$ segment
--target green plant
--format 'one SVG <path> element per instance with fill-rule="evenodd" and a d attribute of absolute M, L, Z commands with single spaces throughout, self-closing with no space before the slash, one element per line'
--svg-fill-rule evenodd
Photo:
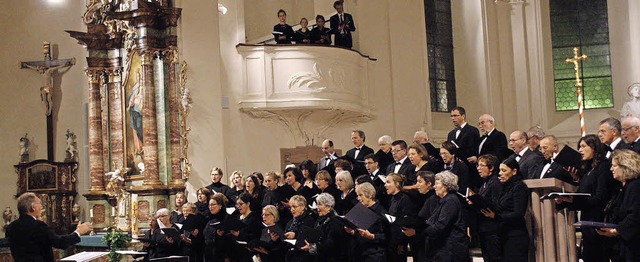
<path fill-rule="evenodd" d="M 116 253 L 117 250 L 121 250 L 129 241 L 130 243 L 131 237 L 127 233 L 114 227 L 110 227 L 108 230 L 106 235 L 101 238 L 102 242 L 106 243 L 109 248 L 109 258 L 111 262 L 115 262 L 119 261 L 119 254 Z"/>

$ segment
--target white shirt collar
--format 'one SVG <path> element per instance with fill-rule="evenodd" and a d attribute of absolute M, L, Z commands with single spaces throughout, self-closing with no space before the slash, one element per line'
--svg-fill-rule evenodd
<path fill-rule="evenodd" d="M 613 141 L 610 145 L 610 146 L 611 149 L 615 149 L 616 146 L 618 146 L 616 145 L 622 141 L 623 140 L 619 137 Z"/>
<path fill-rule="evenodd" d="M 460 127 L 460 129 L 464 128 L 467 124 L 467 122 L 463 123 Z"/>
<path fill-rule="evenodd" d="M 525 152 L 529 149 L 527 145 L 524 149 L 517 153 L 522 157 L 523 155 L 524 157 Z"/>

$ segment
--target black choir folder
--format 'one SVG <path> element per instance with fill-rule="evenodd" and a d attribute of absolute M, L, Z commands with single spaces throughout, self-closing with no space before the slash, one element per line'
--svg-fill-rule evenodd
<path fill-rule="evenodd" d="M 554 199 L 560 196 L 570 196 L 575 198 L 576 197 L 587 197 L 592 196 L 588 193 L 571 193 L 557 192 L 553 192 L 540 197 L 540 200 L 549 199 Z"/>
<path fill-rule="evenodd" d="M 582 155 L 577 151 L 571 147 L 569 146 L 564 146 L 562 150 L 558 153 L 554 160 L 560 164 L 564 167 L 573 167 L 579 170 L 581 169 L 582 159 Z"/>
<path fill-rule="evenodd" d="M 579 221 L 573 224 L 576 227 L 587 227 L 606 228 L 617 228 L 617 224 L 600 222 L 590 221 Z"/>
<path fill-rule="evenodd" d="M 343 217 L 337 217 L 345 226 L 354 229 L 369 229 L 376 221 L 380 216 L 376 213 L 370 209 L 364 206 L 360 203 L 358 203 Z"/>
<path fill-rule="evenodd" d="M 181 233 L 176 229 L 172 227 L 168 227 L 166 228 L 161 228 L 162 232 L 168 237 L 170 237 L 175 240 L 180 239 L 181 239 Z"/>
<path fill-rule="evenodd" d="M 491 202 L 481 196 L 482 195 L 476 194 L 472 194 L 474 195 L 468 195 L 466 198 L 473 203 L 469 206 L 477 211 L 479 211 L 483 209 L 489 209 L 494 211 L 496 210 Z"/>

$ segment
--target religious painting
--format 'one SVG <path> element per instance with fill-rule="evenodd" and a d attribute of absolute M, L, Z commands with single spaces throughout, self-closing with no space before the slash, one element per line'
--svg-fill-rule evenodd
<path fill-rule="evenodd" d="M 125 77 L 123 85 L 124 92 L 123 101 L 124 102 L 123 113 L 124 119 L 123 124 L 123 128 L 125 136 L 124 140 L 125 156 L 126 165 L 129 169 L 128 176 L 133 176 L 141 174 L 140 169 L 143 168 L 143 121 L 142 117 L 143 101 L 142 69 L 141 62 L 141 57 L 137 54 L 132 54 L 129 58 L 131 62 Z"/>
<path fill-rule="evenodd" d="M 38 164 L 27 169 L 27 191 L 35 191 L 56 190 L 58 185 L 57 174 L 58 170 L 56 166 L 47 164 Z"/>
<path fill-rule="evenodd" d="M 149 206 L 149 202 L 145 200 L 140 200 L 142 201 L 138 201 L 138 218 L 139 222 L 146 223 L 150 222 L 149 221 L 150 210 Z"/>

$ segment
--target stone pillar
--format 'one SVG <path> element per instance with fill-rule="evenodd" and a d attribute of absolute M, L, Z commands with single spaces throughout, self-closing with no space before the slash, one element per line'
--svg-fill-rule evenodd
<path fill-rule="evenodd" d="M 182 178 L 181 165 L 181 157 L 180 128 L 180 118 L 179 114 L 180 110 L 179 93 L 180 89 L 177 82 L 177 70 L 178 58 L 176 49 L 172 49 L 165 52 L 165 57 L 164 62 L 167 69 L 168 79 L 167 85 L 169 106 L 169 135 L 171 174 L 170 183 L 171 187 L 184 187 L 185 182 Z"/>
<path fill-rule="evenodd" d="M 89 86 L 89 99 L 88 122 L 89 152 L 90 187 L 90 193 L 102 193 L 97 191 L 105 191 L 104 180 L 103 153 L 101 104 L 100 87 L 101 85 L 100 80 L 103 73 L 102 69 L 86 69 L 84 73 L 88 76 Z"/>
<path fill-rule="evenodd" d="M 107 91 L 109 95 L 109 122 L 110 132 L 109 132 L 111 156 L 111 162 L 116 165 L 111 168 L 118 169 L 126 168 L 126 164 L 124 152 L 123 131 L 123 109 L 122 98 L 123 94 L 121 88 L 121 68 L 113 68 L 105 71 L 108 75 L 107 84 Z"/>
<path fill-rule="evenodd" d="M 156 115 L 156 102 L 153 75 L 153 52 L 149 51 L 141 51 L 143 99 L 143 107 L 142 111 L 143 117 L 143 144 L 144 156 L 143 160 L 145 165 L 144 175 L 145 179 L 143 186 L 150 187 L 155 187 L 162 184 L 159 179 L 158 162 L 158 153 L 157 149 L 158 145 L 158 139 Z"/>

